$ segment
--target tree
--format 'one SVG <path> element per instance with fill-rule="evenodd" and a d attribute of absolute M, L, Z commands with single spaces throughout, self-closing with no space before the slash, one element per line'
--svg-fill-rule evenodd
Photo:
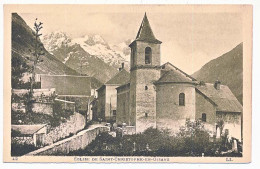
<path fill-rule="evenodd" d="M 27 108 L 27 109 L 30 113 L 32 108 L 33 94 L 33 89 L 35 81 L 35 72 L 37 64 L 43 61 L 40 57 L 46 54 L 43 51 L 43 45 L 39 39 L 42 34 L 40 33 L 39 33 L 42 28 L 43 23 L 41 22 L 37 23 L 37 17 L 34 24 L 34 31 L 32 32 L 35 37 L 34 48 L 32 52 L 30 48 L 29 51 L 30 52 L 31 52 L 33 57 L 27 57 L 26 59 L 32 62 L 32 65 L 31 70 L 32 76 L 30 79 L 30 89 L 28 97 Z"/>
<path fill-rule="evenodd" d="M 43 23 L 41 22 L 37 23 L 37 17 L 34 24 L 34 30 L 36 31 L 32 33 L 35 35 L 35 43 L 34 50 L 32 54 L 33 54 L 33 58 L 30 60 L 33 61 L 32 69 L 32 73 L 31 84 L 30 92 L 33 93 L 33 86 L 35 82 L 35 73 L 36 67 L 38 63 L 44 61 L 41 58 L 41 56 L 45 55 L 44 51 L 43 53 L 43 45 L 40 41 L 39 38 L 42 34 L 39 33 L 39 31 L 43 28 L 42 25 Z"/>

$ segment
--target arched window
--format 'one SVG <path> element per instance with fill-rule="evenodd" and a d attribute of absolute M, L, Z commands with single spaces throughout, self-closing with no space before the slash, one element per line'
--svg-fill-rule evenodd
<path fill-rule="evenodd" d="M 151 64 L 152 55 L 152 51 L 150 47 L 146 47 L 145 50 L 145 64 Z"/>
<path fill-rule="evenodd" d="M 185 106 L 185 94 L 184 93 L 180 93 L 179 96 L 179 105 L 181 106 Z"/>
<path fill-rule="evenodd" d="M 205 122 L 206 122 L 206 114 L 204 113 L 202 113 L 202 121 Z"/>

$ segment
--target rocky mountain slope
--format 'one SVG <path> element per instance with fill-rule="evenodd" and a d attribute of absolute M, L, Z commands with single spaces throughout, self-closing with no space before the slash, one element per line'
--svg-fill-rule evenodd
<path fill-rule="evenodd" d="M 87 35 L 84 37 L 74 39 L 70 38 L 67 34 L 63 32 L 57 31 L 44 36 L 42 39 L 42 41 L 47 50 L 55 56 L 62 62 L 71 68 L 82 74 L 87 74 L 95 77 L 102 82 L 105 82 L 115 75 L 122 62 L 124 62 L 127 68 L 130 51 L 126 43 L 123 43 L 119 45 L 110 45 L 99 35 Z"/>
<path fill-rule="evenodd" d="M 199 80 L 206 82 L 213 83 L 217 80 L 221 81 L 221 84 L 227 85 L 238 99 L 240 103 L 243 103 L 243 43 L 239 44 L 235 48 L 228 52 L 217 58 L 212 60 L 203 66 L 199 71 L 195 72 L 192 76 Z"/>
<path fill-rule="evenodd" d="M 17 13 L 13 13 L 12 16 L 12 58 L 17 58 L 24 59 L 26 63 L 26 64 L 31 65 L 31 61 L 26 60 L 25 58 L 31 58 L 33 53 L 29 51 L 33 51 L 35 40 L 33 33 L 33 31 L 26 23 Z M 43 52 L 46 54 L 41 58 L 44 62 L 39 63 L 36 68 L 36 73 L 45 74 L 63 74 L 74 75 L 78 75 L 78 73 L 64 64 L 51 54 L 43 47 Z"/>

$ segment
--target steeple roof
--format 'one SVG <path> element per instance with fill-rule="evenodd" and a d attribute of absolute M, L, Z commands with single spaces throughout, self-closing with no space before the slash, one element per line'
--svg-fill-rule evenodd
<path fill-rule="evenodd" d="M 143 41 L 153 43 L 160 43 L 158 44 L 163 43 L 157 39 L 156 38 L 154 35 L 148 20 L 146 13 L 145 14 L 143 20 L 141 24 L 135 40 L 132 43 L 136 41 Z M 131 47 L 131 44 L 130 45 Z"/>

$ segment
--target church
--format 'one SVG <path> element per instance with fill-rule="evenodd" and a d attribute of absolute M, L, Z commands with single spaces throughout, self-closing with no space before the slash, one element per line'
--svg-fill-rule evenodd
<path fill-rule="evenodd" d="M 128 126 L 134 126 L 136 134 L 142 132 L 148 128 L 152 127 L 160 129 L 168 129 L 174 133 L 178 132 L 179 128 L 184 125 L 187 119 L 192 121 L 201 120 L 204 124 L 205 128 L 217 137 L 224 133 L 241 141 L 241 135 L 242 127 L 241 122 L 242 118 L 242 106 L 227 85 L 222 85 L 220 81 L 216 80 L 215 84 L 205 83 L 197 80 L 184 72 L 169 62 L 161 65 L 161 60 L 160 47 L 162 42 L 156 38 L 152 30 L 147 17 L 145 14 L 135 40 L 128 46 L 131 48 L 130 69 L 130 74 L 123 71 L 124 77 L 121 81 L 124 81 L 124 84 L 116 85 L 113 90 L 116 91 L 115 111 L 114 112 L 115 118 L 118 125 L 126 124 Z M 119 76 L 121 71 L 115 76 Z"/>

